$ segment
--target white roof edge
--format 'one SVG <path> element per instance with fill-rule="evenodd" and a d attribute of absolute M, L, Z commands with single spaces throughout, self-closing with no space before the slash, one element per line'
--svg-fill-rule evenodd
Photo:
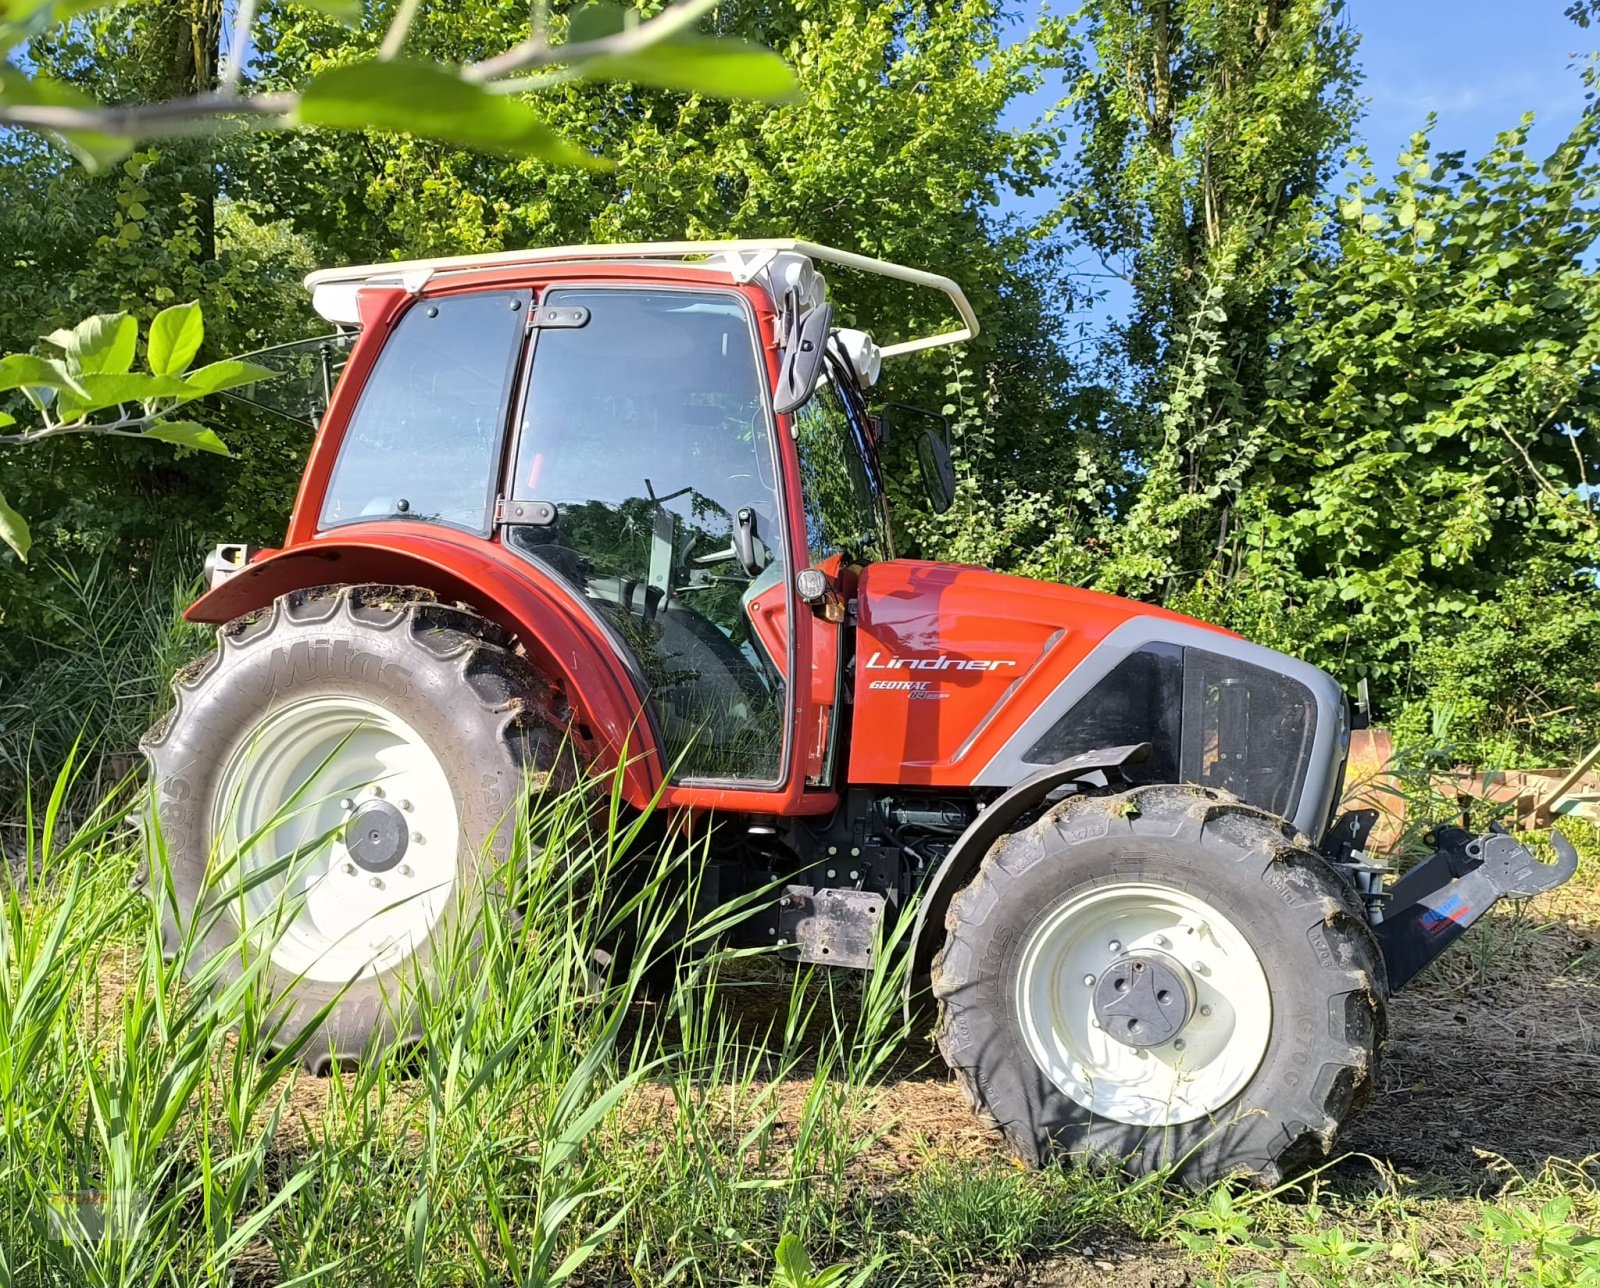
<path fill-rule="evenodd" d="M 312 272 L 304 279 L 319 313 L 331 321 L 352 324 L 356 319 L 345 316 L 347 308 L 324 312 L 317 299 L 349 301 L 360 285 L 389 281 L 417 294 L 435 275 L 576 260 L 674 259 L 716 255 L 748 257 L 748 261 L 731 268 L 726 263 L 705 267 L 732 274 L 737 281 L 749 281 L 763 271 L 775 255 L 786 252 L 931 289 L 946 296 L 961 321 L 961 328 L 883 345 L 880 354 L 885 358 L 964 342 L 979 334 L 979 322 L 959 284 L 942 275 L 796 239 L 730 239 L 720 240 L 564 246 L 324 269 Z"/>

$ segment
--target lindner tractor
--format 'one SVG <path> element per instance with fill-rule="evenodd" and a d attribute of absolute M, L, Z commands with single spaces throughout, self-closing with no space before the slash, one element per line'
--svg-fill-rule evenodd
<path fill-rule="evenodd" d="M 1502 897 L 1528 898 L 1569 878 L 1577 858 L 1558 836 L 1554 865 L 1538 863 L 1509 835 L 1440 828 L 1434 853 L 1391 884 L 1365 851 L 1365 817 L 1334 818 L 1348 749 L 1349 707 L 1336 682 L 1315 667 L 1162 608 L 966 566 L 896 558 L 879 448 L 903 414 L 870 405 L 883 360 L 969 339 L 979 326 L 959 286 L 944 277 L 793 240 L 561 248 L 319 271 L 307 278 L 315 309 L 339 331 L 302 352 L 316 434 L 282 549 L 220 546 L 190 620 L 219 625 L 217 651 L 176 682 L 177 708 L 145 741 L 175 894 L 169 930 L 200 908 L 214 855 L 237 851 L 248 891 L 206 933 L 199 956 L 226 952 L 286 896 L 296 912 L 269 944 L 271 974 L 298 999 L 288 1033 L 336 997 L 313 1046 L 334 1061 L 413 1036 L 388 1005 L 403 971 L 426 971 L 430 946 L 486 896 L 482 870 L 506 855 L 506 820 L 560 745 L 617 774 L 629 806 L 698 816 L 712 856 L 704 880 L 723 899 L 776 888 L 738 933 L 804 962 L 869 969 L 884 921 L 913 906 L 911 989 L 938 1002 L 938 1046 L 969 1098 L 1026 1161 L 1086 1153 L 1201 1180 L 1238 1172 L 1271 1181 L 1319 1160 L 1374 1086 L 1388 999 Z M 834 324 L 820 263 L 941 292 L 957 326 L 888 342 Z M 932 417 L 914 452 L 934 506 L 949 506 L 954 483 L 947 437 Z"/>

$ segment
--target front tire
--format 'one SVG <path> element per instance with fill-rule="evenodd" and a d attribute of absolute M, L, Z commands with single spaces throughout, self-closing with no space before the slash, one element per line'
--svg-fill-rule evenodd
<path fill-rule="evenodd" d="M 1381 953 L 1344 880 L 1284 822 L 1215 792 L 1161 784 L 1109 796 L 1070 798 L 995 845 L 972 882 L 953 901 L 933 979 L 940 1010 L 940 1048 L 974 1106 L 997 1125 L 1020 1157 L 1037 1166 L 1064 1154 L 1109 1159 L 1136 1175 L 1169 1168 L 1182 1180 L 1196 1185 L 1237 1174 L 1272 1185 L 1326 1158 L 1342 1124 L 1365 1103 L 1373 1084 L 1384 1027 Z"/>
<path fill-rule="evenodd" d="M 238 977 L 241 940 L 268 955 L 264 983 L 283 1021 L 274 1038 L 283 1047 L 305 1036 L 305 1063 L 321 1070 L 419 1037 L 415 989 L 432 979 L 431 962 L 457 927 L 468 935 L 498 866 L 508 859 L 520 805 L 554 763 L 554 740 L 536 714 L 550 687 L 486 620 L 412 590 L 358 585 L 295 592 L 218 632 L 218 650 L 175 680 L 176 708 L 141 743 L 152 770 L 152 800 L 171 888 L 151 879 L 169 949 L 181 944 L 190 974 L 216 958 L 224 979 Z"/>

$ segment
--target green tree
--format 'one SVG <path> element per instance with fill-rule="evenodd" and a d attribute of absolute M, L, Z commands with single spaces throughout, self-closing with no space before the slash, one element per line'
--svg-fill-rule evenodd
<path fill-rule="evenodd" d="M 1135 302 L 1127 321 L 1113 329 L 1104 360 L 1124 367 L 1122 389 L 1132 408 L 1120 448 L 1137 460 L 1132 492 L 1113 507 L 1114 522 L 1089 553 L 1065 542 L 1043 553 L 1039 570 L 1137 594 L 1165 594 L 1208 564 L 1231 524 L 1230 509 L 1253 460 L 1250 434 L 1265 401 L 1264 379 L 1285 246 L 1297 245 L 1306 225 L 1301 203 L 1317 196 L 1356 119 L 1355 35 L 1345 20 L 1342 0 L 1226 0 L 1090 0 L 1083 11 L 1083 49 L 1074 65 L 1072 106 L 1083 128 L 1083 149 L 1064 210 L 1073 227 L 1109 268 L 1132 284 Z"/>
<path fill-rule="evenodd" d="M 1472 634 L 1486 618 L 1526 619 L 1531 589 L 1568 620 L 1600 624 L 1591 568 L 1600 560 L 1600 527 L 1590 490 L 1600 475 L 1594 428 L 1600 408 L 1600 283 L 1588 262 L 1600 230 L 1600 164 L 1595 156 L 1600 124 L 1592 110 L 1542 164 L 1527 153 L 1528 117 L 1475 163 L 1429 150 L 1426 134 L 1416 135 L 1395 176 L 1381 185 L 1364 159 L 1360 178 L 1317 227 L 1332 239 L 1331 253 L 1306 253 L 1293 268 L 1267 380 L 1268 400 L 1256 436 L 1258 461 L 1243 492 L 1240 523 L 1224 547 L 1218 573 L 1246 599 L 1274 598 L 1295 605 L 1296 650 L 1353 678 L 1366 673 L 1394 700 L 1406 692 L 1408 662 L 1425 645 L 1434 668 L 1460 672 L 1438 653 L 1439 641 Z"/>

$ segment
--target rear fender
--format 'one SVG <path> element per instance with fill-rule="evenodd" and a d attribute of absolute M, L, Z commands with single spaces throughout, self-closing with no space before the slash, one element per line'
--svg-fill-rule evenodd
<path fill-rule="evenodd" d="M 570 711 L 570 732 L 599 770 L 610 770 L 623 763 L 623 794 L 629 803 L 642 808 L 654 799 L 661 784 L 659 755 L 628 668 L 603 633 L 559 587 L 550 585 L 542 572 L 502 552 L 499 546 L 437 528 L 423 533 L 412 523 L 396 534 L 393 524 L 374 524 L 278 551 L 264 552 L 201 596 L 184 614 L 188 620 L 219 625 L 261 609 L 283 594 L 328 584 L 377 584 L 423 588 L 447 602 L 463 603 L 509 632 L 559 691 Z"/>
<path fill-rule="evenodd" d="M 1037 771 L 1011 787 L 987 806 L 961 835 L 923 890 L 912 935 L 912 967 L 907 976 L 905 1006 L 909 1021 L 913 995 L 926 984 L 945 929 L 945 916 L 955 895 L 970 882 L 994 843 L 1030 811 L 1042 804 L 1054 792 L 1066 786 L 1106 787 L 1119 780 L 1122 766 L 1147 760 L 1153 750 L 1148 742 L 1086 752 Z"/>

